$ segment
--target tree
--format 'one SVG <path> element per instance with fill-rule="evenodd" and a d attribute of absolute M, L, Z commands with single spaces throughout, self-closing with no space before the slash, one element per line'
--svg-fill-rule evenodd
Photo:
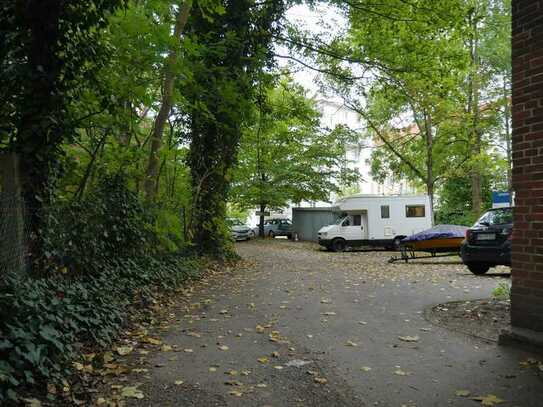
<path fill-rule="evenodd" d="M 192 184 L 191 231 L 193 241 L 199 253 L 222 257 L 229 253 L 224 222 L 229 185 L 232 175 L 232 169 L 235 163 L 243 124 L 250 108 L 255 88 L 255 81 L 259 74 L 272 61 L 271 42 L 272 34 L 278 30 L 276 23 L 283 14 L 285 5 L 282 1 L 268 2 L 259 2 L 251 0 L 235 0 L 223 3 L 225 11 L 220 15 L 206 16 L 201 9 L 195 10 L 189 23 L 189 36 L 197 51 L 189 61 L 192 77 L 185 87 L 185 94 L 188 105 L 188 117 L 190 149 L 187 159 L 190 167 Z"/>
<path fill-rule="evenodd" d="M 151 144 L 145 180 L 144 181 L 144 190 L 147 201 L 153 201 L 158 190 L 159 160 L 159 152 L 162 146 L 164 128 L 170 114 L 173 104 L 176 65 L 179 54 L 180 38 L 182 35 L 189 16 L 192 5 L 192 0 L 185 0 L 179 7 L 177 14 L 172 37 L 172 44 L 166 61 L 164 64 L 164 76 L 162 90 L 162 99 L 158 113 L 155 119 L 151 136 Z"/>
<path fill-rule="evenodd" d="M 381 148 L 374 151 L 372 167 L 376 176 L 391 172 L 424 186 L 433 201 L 433 196 L 449 177 L 470 176 L 472 192 L 470 209 L 478 213 L 481 205 L 481 180 L 493 166 L 488 164 L 501 158 L 492 148 L 498 138 L 492 134 L 505 121 L 504 134 L 508 134 L 508 108 L 496 115 L 497 100 L 492 91 L 496 79 L 501 77 L 493 66 L 507 65 L 506 57 L 509 46 L 507 32 L 508 1 L 437 0 L 429 8 L 426 2 L 395 0 L 380 2 L 359 0 L 336 3 L 349 21 L 349 29 L 330 41 L 325 36 L 315 39 L 293 27 L 284 41 L 305 58 L 319 63 L 318 70 L 326 77 L 328 90 L 342 96 L 348 106 L 364 118 L 369 132 Z M 293 58 L 309 67 L 303 60 Z"/>
<path fill-rule="evenodd" d="M 434 2 L 431 9 L 427 9 L 422 2 L 407 2 L 394 0 L 386 3 L 376 3 L 369 1 L 357 1 L 342 6 L 350 22 L 348 34 L 332 41 L 330 49 L 317 58 L 325 67 L 328 80 L 332 89 L 340 92 L 347 106 L 361 115 L 371 136 L 387 152 L 374 154 L 373 168 L 377 171 L 379 165 L 388 162 L 387 168 L 425 187 L 433 206 L 436 183 L 452 170 L 456 170 L 443 156 L 443 147 L 451 133 L 451 122 L 462 123 L 453 101 L 458 97 L 458 87 L 462 80 L 467 58 L 463 51 L 461 34 L 456 28 L 464 10 L 461 1 L 446 0 Z"/>
<path fill-rule="evenodd" d="M 73 126 L 66 113 L 68 104 L 77 97 L 85 85 L 92 81 L 105 56 L 101 28 L 107 24 L 106 15 L 125 4 L 120 0 L 86 0 L 67 5 L 62 1 L 19 0 L 14 2 L 4 2 L 0 8 L 0 17 L 6 34 L 1 36 L 0 72 L 1 98 L 4 102 L 0 115 L 2 126 L 0 143 L 2 149 L 20 154 L 21 162 L 21 179 L 23 199 L 29 215 L 27 220 L 32 239 L 30 249 L 34 260 L 41 258 L 40 232 L 42 227 L 42 206 L 50 201 L 51 174 L 56 170 L 61 144 L 71 138 Z"/>
<path fill-rule="evenodd" d="M 343 187 L 350 185 L 358 179 L 357 172 L 348 168 L 345 153 L 346 144 L 356 141 L 356 136 L 345 128 L 339 127 L 332 131 L 320 127 L 320 114 L 313 100 L 307 98 L 305 90 L 287 77 L 282 77 L 277 86 L 262 86 L 254 107 L 255 115 L 254 124 L 248 127 L 242 135 L 238 161 L 233 174 L 231 198 L 239 207 L 249 209 L 257 207 L 261 213 L 260 220 L 260 234 L 263 235 L 264 212 L 268 209 L 283 207 L 292 202 L 328 200 L 331 193 L 339 193 Z"/>

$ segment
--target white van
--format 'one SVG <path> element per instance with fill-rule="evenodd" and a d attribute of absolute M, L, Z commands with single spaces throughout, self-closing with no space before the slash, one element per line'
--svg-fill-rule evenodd
<path fill-rule="evenodd" d="M 335 224 L 322 227 L 318 233 L 319 244 L 335 251 L 344 251 L 347 247 L 376 246 L 390 248 L 397 248 L 404 237 L 428 229 L 432 227 L 432 213 L 429 196 L 425 195 L 397 195 L 393 196 L 373 195 L 355 195 L 338 200 L 333 206 L 333 210 L 342 214 Z"/>

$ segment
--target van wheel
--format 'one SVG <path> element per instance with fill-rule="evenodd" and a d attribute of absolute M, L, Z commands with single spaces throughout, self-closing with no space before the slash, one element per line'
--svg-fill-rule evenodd
<path fill-rule="evenodd" d="M 344 239 L 340 238 L 337 238 L 332 241 L 332 250 L 336 252 L 342 252 L 344 251 L 346 247 L 346 243 Z"/>
<path fill-rule="evenodd" d="M 467 264 L 468 269 L 474 274 L 477 275 L 482 275 L 489 271 L 490 266 L 488 264 L 482 263 L 469 263 L 471 264 Z"/>

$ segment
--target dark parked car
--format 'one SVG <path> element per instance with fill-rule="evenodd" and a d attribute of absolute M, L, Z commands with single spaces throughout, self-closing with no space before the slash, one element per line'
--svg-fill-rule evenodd
<path fill-rule="evenodd" d="M 499 208 L 487 211 L 473 226 L 466 231 L 466 237 L 461 247 L 461 253 L 462 259 L 472 273 L 479 275 L 487 272 L 489 268 L 499 265 L 511 266 L 511 239 L 513 224 L 513 208 Z"/>

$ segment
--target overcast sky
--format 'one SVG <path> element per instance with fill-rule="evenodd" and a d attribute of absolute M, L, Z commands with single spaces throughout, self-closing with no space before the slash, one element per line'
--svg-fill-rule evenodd
<path fill-rule="evenodd" d="M 321 6 L 312 10 L 306 5 L 295 5 L 287 11 L 287 19 L 292 23 L 315 34 L 326 34 L 332 36 L 336 34 L 346 27 L 346 21 L 333 7 L 327 6 Z M 317 83 L 318 73 L 293 62 L 297 72 L 293 75 L 295 80 L 309 90 L 311 95 L 319 93 L 319 88 Z M 288 55 L 288 50 L 278 46 L 278 53 L 282 55 Z M 278 62 L 280 66 L 286 66 L 289 61 L 279 57 Z"/>

